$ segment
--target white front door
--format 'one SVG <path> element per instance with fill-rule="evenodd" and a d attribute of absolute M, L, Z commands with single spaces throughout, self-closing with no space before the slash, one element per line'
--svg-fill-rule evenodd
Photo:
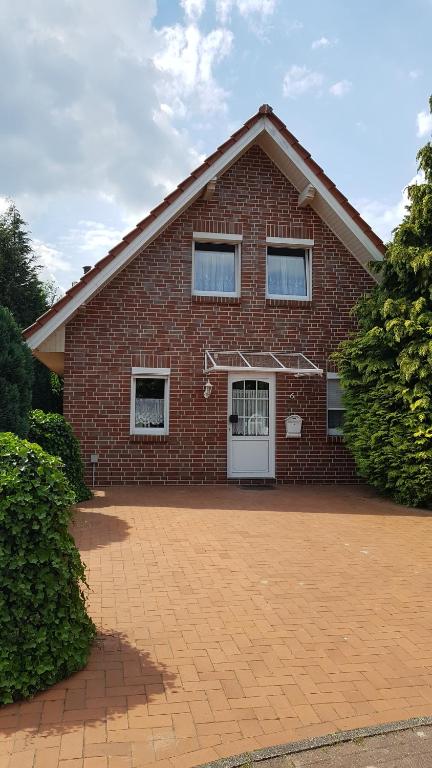
<path fill-rule="evenodd" d="M 275 374 L 260 375 L 256 373 L 255 374 L 228 374 L 228 478 L 263 478 L 275 476 Z"/>

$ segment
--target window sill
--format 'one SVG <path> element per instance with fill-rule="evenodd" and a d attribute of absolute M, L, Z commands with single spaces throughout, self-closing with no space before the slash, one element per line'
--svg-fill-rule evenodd
<path fill-rule="evenodd" d="M 241 297 L 215 296 L 192 295 L 191 297 L 192 303 L 197 304 L 216 304 L 241 305 Z"/>
<path fill-rule="evenodd" d="M 285 307 L 288 305 L 292 307 L 300 307 L 304 309 L 311 309 L 313 306 L 313 302 L 311 299 L 307 299 L 303 300 L 286 298 L 287 299 L 273 298 L 266 298 L 266 307 Z"/>
<path fill-rule="evenodd" d="M 169 435 L 165 434 L 160 435 L 144 434 L 131 434 L 129 437 L 129 442 L 138 443 L 142 442 L 147 443 L 159 443 L 168 441 Z"/>

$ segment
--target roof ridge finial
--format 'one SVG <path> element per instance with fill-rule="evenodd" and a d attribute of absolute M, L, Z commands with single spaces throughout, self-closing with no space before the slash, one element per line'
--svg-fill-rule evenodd
<path fill-rule="evenodd" d="M 273 108 L 269 105 L 265 103 L 266 104 L 261 105 L 258 110 L 260 114 L 269 114 L 273 112 Z"/>

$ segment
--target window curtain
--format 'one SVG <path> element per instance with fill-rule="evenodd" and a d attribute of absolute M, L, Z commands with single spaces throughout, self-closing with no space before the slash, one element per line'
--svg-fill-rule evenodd
<path fill-rule="evenodd" d="M 250 390 L 234 390 L 232 403 L 233 413 L 239 415 L 239 421 L 233 424 L 233 434 L 240 436 L 267 436 L 269 433 L 269 393 L 268 389 Z"/>
<path fill-rule="evenodd" d="M 269 434 L 269 426 L 268 422 L 269 410 L 269 393 L 265 390 L 258 390 L 255 392 L 245 392 L 246 397 L 245 402 L 246 414 L 248 417 L 246 423 L 247 428 L 246 435 L 265 436 Z"/>
<path fill-rule="evenodd" d="M 234 253 L 203 251 L 195 249 L 195 289 L 199 291 L 220 292 L 235 292 L 235 257 Z"/>
<path fill-rule="evenodd" d="M 290 256 L 268 255 L 268 293 L 274 295 L 307 296 L 306 273 L 306 260 L 304 256 Z"/>
<path fill-rule="evenodd" d="M 164 425 L 164 399 L 144 398 L 136 398 L 135 405 L 135 427 L 149 428 L 154 427 L 162 428 Z"/>

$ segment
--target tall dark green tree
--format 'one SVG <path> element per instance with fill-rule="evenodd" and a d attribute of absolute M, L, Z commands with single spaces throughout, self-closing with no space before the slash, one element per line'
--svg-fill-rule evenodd
<path fill-rule="evenodd" d="M 358 304 L 355 311 L 359 324 L 359 331 L 354 337 L 343 343 L 335 355 L 343 384 L 346 409 L 344 435 L 354 457 L 359 472 L 369 483 L 399 502 L 415 506 L 432 505 L 432 146 L 429 141 L 417 154 L 420 181 L 408 187 L 408 203 L 406 215 L 395 233 L 379 271 L 379 283 L 372 293 Z M 432 97 L 429 106 L 432 114 Z"/>
<path fill-rule="evenodd" d="M 9 310 L 0 306 L 0 432 L 13 432 L 20 437 L 26 437 L 28 429 L 28 420 L 31 401 L 33 370 L 32 357 L 29 349 L 22 339 L 20 329 Z"/>
<path fill-rule="evenodd" d="M 0 217 L 0 304 L 6 307 L 10 310 L 21 329 L 28 327 L 43 313 L 47 310 L 55 298 L 51 284 L 46 284 L 39 280 L 37 258 L 33 251 L 30 237 L 25 223 L 15 205 L 11 203 L 7 209 Z M 58 390 L 58 381 L 43 364 L 34 359 L 33 364 L 33 390 L 32 404 L 34 408 L 40 408 L 46 411 L 61 411 L 61 397 Z"/>
<path fill-rule="evenodd" d="M 9 308 L 20 327 L 24 328 L 32 324 L 39 315 L 46 311 L 48 307 L 43 285 L 38 276 L 36 257 L 32 249 L 30 238 L 25 223 L 15 205 L 11 203 L 7 209 L 0 217 L 0 303 Z"/>

